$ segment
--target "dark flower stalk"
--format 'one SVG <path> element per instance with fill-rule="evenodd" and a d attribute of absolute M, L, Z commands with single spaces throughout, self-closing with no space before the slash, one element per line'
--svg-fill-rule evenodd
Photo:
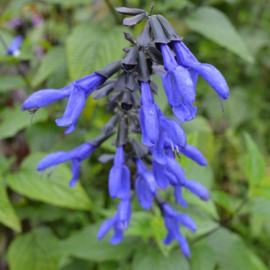
<path fill-rule="evenodd" d="M 75 81 L 61 89 L 46 89 L 35 92 L 23 103 L 22 110 L 36 110 L 64 98 L 69 97 L 66 109 L 62 117 L 56 120 L 56 125 L 67 127 L 66 133 L 74 132 L 79 116 L 85 106 L 85 99 L 94 92 L 93 96 L 96 100 L 108 96 L 107 109 L 116 113 L 102 128 L 102 134 L 69 152 L 57 152 L 49 155 L 39 162 L 37 170 L 42 170 L 66 161 L 71 160 L 73 175 L 69 186 L 74 186 L 79 178 L 80 163 L 89 157 L 95 149 L 117 132 L 117 138 L 115 142 L 116 152 L 114 156 L 104 154 L 98 160 L 104 163 L 114 160 L 109 175 L 109 193 L 111 197 L 120 199 L 117 212 L 112 218 L 105 221 L 98 232 L 98 240 L 102 239 L 110 229 L 114 228 L 114 235 L 110 241 L 114 245 L 123 240 L 124 232 L 128 227 L 131 219 L 131 202 L 135 193 L 143 209 L 150 209 L 155 201 L 161 210 L 168 233 L 163 244 L 169 244 L 175 239 L 186 257 L 190 257 L 190 252 L 187 240 L 181 233 L 179 226 L 184 226 L 196 232 L 196 223 L 187 215 L 178 213 L 163 199 L 158 194 L 159 189 L 166 189 L 169 185 L 173 186 L 175 202 L 187 208 L 188 204 L 181 194 L 184 187 L 202 200 L 208 200 L 210 196 L 206 188 L 199 183 L 193 180 L 186 179 L 185 172 L 176 158 L 183 154 L 202 166 L 207 166 L 207 161 L 199 150 L 186 142 L 186 136 L 179 122 L 191 121 L 195 116 L 197 108 L 193 106 L 196 96 L 195 91 L 198 73 L 204 78 L 218 94 L 219 98 L 227 99 L 229 95 L 229 90 L 225 80 L 219 71 L 211 65 L 200 63 L 188 49 L 167 19 L 160 15 L 152 15 L 141 9 L 131 9 L 122 7 L 115 11 L 132 17 L 124 19 L 124 25 L 134 25 L 147 19 L 146 23 L 136 41 L 129 33 L 124 33 L 124 37 L 131 43 L 131 47 L 123 49 L 126 54 L 124 58 L 113 62 L 102 69 Z M 150 76 L 154 74 L 162 75 L 163 86 L 170 106 L 174 114 L 179 121 L 167 118 L 155 102 L 154 95 L 158 94 L 158 89 Z M 141 143 L 135 140 L 131 133 L 140 133 L 142 137 Z M 109 78 L 119 71 L 120 76 L 116 79 Z M 136 172 L 130 170 L 128 166 L 137 167 Z M 126 146 L 132 149 L 126 152 Z"/>

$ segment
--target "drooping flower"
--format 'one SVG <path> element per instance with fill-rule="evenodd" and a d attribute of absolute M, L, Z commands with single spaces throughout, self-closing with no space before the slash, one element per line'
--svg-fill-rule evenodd
<path fill-rule="evenodd" d="M 110 239 L 110 243 L 114 245 L 115 245 L 122 241 L 124 232 L 129 226 L 131 215 L 132 210 L 130 200 L 128 197 L 127 199 L 123 199 L 118 206 L 118 210 L 114 217 L 105 221 L 100 228 L 97 235 L 98 240 L 101 240 L 107 233 L 111 228 L 114 228 L 114 236 Z"/>
<path fill-rule="evenodd" d="M 182 66 L 178 64 L 175 58 L 168 45 L 164 44 L 160 44 L 164 62 L 164 67 L 167 72 L 161 76 L 163 84 L 164 89 L 168 100 L 169 105 L 173 108 L 173 112 L 174 114 L 180 122 L 188 121 L 194 118 L 196 113 L 197 108 L 192 105 L 195 100 L 196 95 L 195 90 L 197 80 L 197 76 L 189 70 Z"/>
<path fill-rule="evenodd" d="M 143 82 L 142 80 L 141 85 L 141 102 L 142 106 L 139 111 L 141 129 L 142 133 L 142 143 L 146 145 L 146 146 L 150 146 L 155 145 L 158 140 L 159 134 L 158 115 L 156 109 L 156 108 L 153 97 L 151 92 L 150 87 L 148 82 Z"/>
<path fill-rule="evenodd" d="M 136 159 L 137 171 L 138 179 L 137 177 L 136 184 L 136 191 L 138 199 L 142 207 L 142 208 L 146 209 L 150 209 L 150 208 L 152 204 L 152 196 L 156 194 L 157 190 L 156 183 L 154 176 L 151 172 L 148 172 L 142 160 L 140 159 Z"/>
<path fill-rule="evenodd" d="M 116 198 L 124 199 L 129 198 L 130 194 L 130 172 L 128 168 L 129 167 L 124 166 L 125 161 L 124 158 L 124 153 L 123 146 L 118 146 L 116 152 L 114 160 L 114 166 L 111 168 L 109 176 L 109 192 L 111 197 L 114 198 L 118 197 Z"/>
<path fill-rule="evenodd" d="M 44 170 L 49 167 L 58 165 L 58 164 L 71 160 L 72 166 L 72 178 L 70 181 L 69 185 L 70 187 L 74 187 L 79 177 L 80 169 L 80 162 L 89 157 L 93 152 L 96 148 L 96 146 L 88 143 L 85 143 L 80 146 L 68 152 L 61 151 L 53 153 L 52 153 L 48 155 L 40 161 L 36 169 L 40 171 Z"/>
<path fill-rule="evenodd" d="M 200 198 L 201 199 L 206 201 L 210 199 L 210 195 L 208 191 L 203 185 L 196 181 L 192 180 L 186 180 L 185 184 L 184 186 L 194 194 Z"/>
<path fill-rule="evenodd" d="M 40 90 L 34 93 L 28 97 L 22 106 L 22 110 L 26 110 L 37 109 L 48 105 L 63 98 L 70 97 L 63 117 L 56 120 L 57 126 L 68 126 L 65 133 L 67 134 L 73 132 L 77 124 L 77 120 L 80 114 L 85 106 L 85 99 L 100 85 L 106 80 L 106 78 L 96 73 L 94 73 L 85 77 L 75 81 L 71 84 L 59 90 L 53 89 Z"/>
<path fill-rule="evenodd" d="M 185 45 L 182 41 L 172 41 L 173 49 L 176 55 L 178 63 L 183 66 L 187 68 L 189 68 L 203 77 L 217 93 L 219 97 L 224 99 L 228 99 L 229 95 L 229 89 L 225 79 L 224 78 L 218 69 L 211 65 L 210 64 L 200 63 Z"/>
<path fill-rule="evenodd" d="M 19 49 L 22 43 L 23 39 L 21 36 L 18 36 L 14 38 L 12 42 L 8 48 L 7 52 L 6 53 L 7 55 L 11 55 L 17 57 L 15 56 L 19 56 L 20 52 Z"/>
<path fill-rule="evenodd" d="M 194 232 L 196 231 L 197 227 L 194 221 L 186 214 L 180 214 L 175 211 L 172 207 L 165 203 L 164 202 L 161 206 L 163 216 L 168 233 L 166 237 L 163 242 L 165 245 L 169 245 L 174 239 L 178 241 L 180 247 L 184 255 L 188 258 L 190 257 L 190 250 L 187 242 L 183 235 L 181 233 L 179 228 L 179 224 L 185 226 Z"/>

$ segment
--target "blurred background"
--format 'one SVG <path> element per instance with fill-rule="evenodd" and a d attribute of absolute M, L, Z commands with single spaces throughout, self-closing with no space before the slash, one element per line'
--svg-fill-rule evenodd
<path fill-rule="evenodd" d="M 92 97 L 88 98 L 86 107 L 79 119 L 78 126 L 73 134 L 65 135 L 64 129 L 56 126 L 54 120 L 62 115 L 66 104 L 65 100 L 40 109 L 33 115 L 19 110 L 22 103 L 32 92 L 46 88 L 62 88 L 73 80 L 89 74 L 124 55 L 122 48 L 130 45 L 123 39 L 123 31 L 130 32 L 136 37 L 141 31 L 143 24 L 130 28 L 122 26 L 123 16 L 113 11 L 113 6 L 125 6 L 150 10 L 151 1 L 129 0 L 0 0 L 0 256 L 0 269 L 23 270 L 166 270 L 263 270 L 270 269 L 270 112 L 270 78 L 270 2 L 266 0 L 164 0 L 157 1 L 153 12 L 163 14 L 171 22 L 186 44 L 200 62 L 212 64 L 219 69 L 226 79 L 230 88 L 230 99 L 223 102 L 224 114 L 216 94 L 202 78 L 198 79 L 196 104 L 198 111 L 196 118 L 190 122 L 183 124 L 189 142 L 199 148 L 209 162 L 209 167 L 200 167 L 183 157 L 180 164 L 185 168 L 187 178 L 202 182 L 211 191 L 211 200 L 205 203 L 184 192 L 190 206 L 186 209 L 176 206 L 177 211 L 187 213 L 197 222 L 198 230 L 195 234 L 183 231 L 190 244 L 192 255 L 190 261 L 184 259 L 176 242 L 167 247 L 162 245 L 166 232 L 159 210 L 142 211 L 136 198 L 133 203 L 133 214 L 130 227 L 125 234 L 125 240 L 117 246 L 111 246 L 106 238 L 99 243 L 96 239 L 98 228 L 104 219 L 112 216 L 118 203 L 111 200 L 108 193 L 108 175 L 112 163 L 100 164 L 97 158 L 103 153 L 114 153 L 116 149 L 107 142 L 88 159 L 82 163 L 80 181 L 73 190 L 67 186 L 71 176 L 70 164 L 59 165 L 52 173 L 46 172 L 42 175 L 36 171 L 37 162 L 47 154 L 59 150 L 68 151 L 99 134 L 102 127 L 112 115 L 106 109 L 106 99 L 95 101 Z M 160 89 L 156 101 L 168 117 L 173 117 L 162 87 L 160 78 L 154 77 Z M 16 35 L 23 38 L 19 56 L 6 55 L 7 49 Z M 161 194 L 172 202 L 172 189 Z"/>

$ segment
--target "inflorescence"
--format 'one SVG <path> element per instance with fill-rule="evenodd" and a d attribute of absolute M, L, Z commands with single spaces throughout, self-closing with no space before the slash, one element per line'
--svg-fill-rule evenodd
<path fill-rule="evenodd" d="M 174 189 L 175 203 L 180 203 L 184 208 L 188 206 L 181 192 L 184 187 L 203 200 L 208 200 L 210 196 L 206 188 L 196 181 L 186 179 L 184 170 L 176 159 L 182 154 L 193 160 L 202 166 L 206 166 L 207 162 L 203 155 L 194 146 L 187 144 L 185 134 L 179 122 L 191 121 L 195 116 L 197 108 L 193 105 L 196 95 L 195 91 L 198 74 L 202 76 L 217 93 L 220 99 L 227 99 L 229 95 L 229 90 L 226 82 L 221 73 L 211 65 L 199 62 L 185 45 L 168 20 L 161 15 L 152 15 L 143 10 L 122 7 L 115 10 L 120 13 L 132 16 L 124 19 L 124 25 L 131 26 L 139 23 L 146 18 L 147 20 L 140 35 L 135 40 L 130 33 L 124 33 L 124 38 L 131 43 L 132 47 L 124 48 L 125 58 L 117 60 L 90 75 L 74 81 L 69 85 L 61 89 L 47 89 L 34 92 L 23 104 L 21 109 L 34 111 L 61 99 L 69 97 L 66 109 L 62 117 L 56 120 L 56 125 L 66 127 L 66 134 L 74 131 L 76 127 L 78 118 L 85 106 L 85 99 L 94 92 L 93 99 L 99 99 L 108 96 L 107 109 L 116 113 L 103 127 L 101 135 L 68 152 L 56 152 L 49 155 L 39 162 L 37 169 L 41 171 L 47 168 L 69 160 L 72 162 L 72 178 L 70 182 L 70 187 L 74 186 L 79 178 L 80 168 L 80 162 L 87 158 L 105 141 L 117 132 L 116 147 L 116 153 L 114 157 L 114 163 L 109 175 L 109 192 L 111 197 L 120 199 L 117 212 L 112 218 L 105 221 L 98 232 L 98 239 L 102 239 L 110 229 L 114 227 L 114 235 L 110 241 L 113 245 L 122 241 L 124 232 L 129 226 L 132 210 L 131 201 L 135 192 L 143 209 L 150 209 L 154 201 L 156 202 L 163 216 L 168 233 L 163 243 L 167 246 L 176 238 L 184 255 L 190 258 L 190 253 L 188 243 L 180 231 L 179 225 L 185 226 L 192 231 L 196 231 L 196 223 L 186 214 L 178 214 L 158 193 L 159 189 L 166 189 L 170 184 Z M 152 81 L 151 74 L 161 75 L 163 86 L 170 106 L 174 115 L 178 120 L 170 119 L 165 116 L 156 103 L 153 97 L 158 92 L 157 85 Z M 132 133 L 138 133 L 142 135 L 141 143 L 135 139 Z M 137 172 L 132 175 L 128 167 L 137 167 Z M 107 156 L 103 155 L 98 159 L 102 162 L 108 162 Z M 109 79 L 119 71 L 121 75 L 116 79 Z"/>

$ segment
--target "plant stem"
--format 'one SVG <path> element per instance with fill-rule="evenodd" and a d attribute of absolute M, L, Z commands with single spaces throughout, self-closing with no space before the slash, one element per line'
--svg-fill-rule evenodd
<path fill-rule="evenodd" d="M 233 218 L 237 216 L 243 207 L 244 207 L 248 200 L 248 195 L 246 194 L 242 201 L 239 205 L 235 210 L 235 213 L 230 215 L 229 217 L 221 221 L 220 222 L 218 226 L 208 232 L 207 232 L 200 236 L 196 238 L 191 241 L 191 244 L 193 244 L 201 240 L 210 235 L 219 229 L 223 226 L 229 223 L 233 220 Z"/>

